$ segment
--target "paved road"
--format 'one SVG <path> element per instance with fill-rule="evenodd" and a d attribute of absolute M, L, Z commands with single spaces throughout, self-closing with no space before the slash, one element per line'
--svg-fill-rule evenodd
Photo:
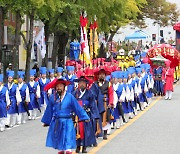
<path fill-rule="evenodd" d="M 175 89 L 172 100 L 167 101 L 163 99 L 159 101 L 149 110 L 141 117 L 131 125 L 109 142 L 96 153 L 100 154 L 115 154 L 119 153 L 124 154 L 179 154 L 180 152 L 180 145 L 179 147 L 180 141 L 180 84 Z"/>
<path fill-rule="evenodd" d="M 118 154 L 116 153 L 126 154 L 176 154 L 180 153 L 180 113 L 179 115 L 180 109 L 180 84 L 175 89 L 174 95 L 172 100 L 166 101 L 162 99 L 159 101 L 150 109 L 137 120 L 125 129 L 119 134 L 110 141 L 104 141 L 108 143 L 96 150 L 98 154 Z M 40 119 L 33 121 L 29 121 L 25 124 L 7 131 L 0 133 L 0 154 L 57 154 L 57 151 L 50 148 L 45 148 L 45 141 L 48 128 L 41 127 Z M 97 141 L 103 143 L 101 138 Z M 120 130 L 115 130 L 114 134 L 115 133 Z M 92 149 L 93 148 L 89 148 L 88 150 Z"/>

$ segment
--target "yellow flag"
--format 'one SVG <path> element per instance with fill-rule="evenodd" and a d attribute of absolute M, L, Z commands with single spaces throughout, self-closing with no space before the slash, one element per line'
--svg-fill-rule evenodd
<path fill-rule="evenodd" d="M 98 37 L 97 28 L 95 28 L 94 31 L 94 50 L 95 56 L 96 58 L 98 54 L 99 42 Z"/>

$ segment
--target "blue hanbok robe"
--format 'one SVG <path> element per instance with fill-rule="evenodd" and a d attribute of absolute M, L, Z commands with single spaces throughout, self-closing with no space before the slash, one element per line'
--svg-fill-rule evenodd
<path fill-rule="evenodd" d="M 65 95 L 61 102 L 60 99 L 58 95 L 53 93 L 50 97 L 49 102 L 47 106 L 44 114 L 41 121 L 46 124 L 49 125 L 48 136 L 47 134 L 46 145 L 47 147 L 51 147 L 55 149 L 61 150 L 74 149 L 76 148 L 76 137 L 74 125 L 72 119 L 72 114 L 74 111 L 76 115 L 78 115 L 80 121 L 86 120 L 90 120 L 87 114 L 79 104 L 76 99 L 73 95 L 69 93 L 65 93 Z"/>
<path fill-rule="evenodd" d="M 129 95 L 128 92 L 129 94 L 128 87 L 129 89 L 128 84 L 124 83 L 123 86 L 125 90 L 126 95 L 125 99 L 122 103 L 122 107 L 125 114 L 129 113 L 130 103 L 129 105 L 129 101 L 128 98 L 129 100 L 128 95 Z"/>
<path fill-rule="evenodd" d="M 97 101 L 98 110 L 100 114 L 104 112 L 105 112 L 104 103 L 104 95 L 106 95 L 107 102 L 107 106 L 109 104 L 109 100 L 108 91 L 109 82 L 107 81 L 105 81 L 103 85 L 100 87 L 99 88 L 98 82 L 95 82 L 92 86 L 91 90 L 94 91 L 95 94 L 96 92 L 95 97 Z"/>
<path fill-rule="evenodd" d="M 99 91 L 100 93 L 98 86 L 97 88 L 97 84 L 93 83 L 90 88 L 89 90 L 91 91 L 95 100 L 97 105 L 98 105 L 97 102 L 98 104 L 98 99 Z M 101 133 L 96 137 L 102 137 L 103 133 L 102 135 L 102 120 L 100 116 L 100 119 L 98 121 L 99 127 L 100 125 Z M 94 126 L 95 134 L 97 130 L 97 122 L 94 120 L 93 124 Z M 99 108 L 98 111 L 99 113 Z"/>
<path fill-rule="evenodd" d="M 163 93 L 164 91 L 164 86 L 162 80 L 154 80 L 154 87 L 157 91 L 159 93 Z M 157 78 L 161 79 L 162 77 L 163 68 L 161 67 L 157 67 L 159 68 L 154 69 L 153 73 L 155 77 L 156 78 Z"/>
<path fill-rule="evenodd" d="M 142 92 L 140 93 L 139 98 L 140 102 L 146 102 L 146 98 L 145 98 L 147 95 L 147 90 L 148 92 L 147 85 L 147 80 L 148 76 L 146 73 L 142 78 L 141 76 L 141 80 L 140 83 Z"/>
<path fill-rule="evenodd" d="M 138 91 L 137 93 L 137 87 L 136 78 L 132 79 L 134 78 L 132 78 L 130 83 L 132 87 L 134 94 L 134 98 L 132 102 L 133 107 L 136 108 L 137 106 L 137 101 L 136 103 L 137 95 Z"/>
<path fill-rule="evenodd" d="M 82 105 L 84 109 L 87 113 L 91 120 L 91 122 L 83 122 L 84 128 L 84 139 L 81 139 L 81 138 L 77 140 L 77 146 L 86 146 L 86 147 L 96 143 L 96 140 L 94 127 L 93 123 L 95 119 L 99 119 L 99 113 L 97 107 L 97 105 L 93 96 L 93 95 L 90 90 L 86 90 L 82 97 L 80 99 L 79 97 L 81 94 L 82 93 L 78 90 L 77 90 L 73 92 L 74 97 L 76 97 L 79 103 L 80 101 L 83 103 L 79 105 Z M 88 111 L 90 112 L 87 112 Z M 81 136 L 81 133 L 80 134 Z"/>
<path fill-rule="evenodd" d="M 71 84 L 67 86 L 67 92 L 71 93 L 75 90 L 74 79 L 76 79 L 78 78 L 74 75 L 71 76 L 71 79 L 67 74 L 65 77 L 66 80 L 71 82 Z"/>
<path fill-rule="evenodd" d="M 8 117 L 7 116 L 7 107 L 6 94 L 8 90 L 7 88 L 3 86 L 0 92 L 0 118 Z"/>
<path fill-rule="evenodd" d="M 114 89 L 118 97 L 118 100 L 120 100 L 123 93 L 124 88 L 123 84 L 118 84 L 118 88 L 116 89 Z M 115 120 L 120 118 L 120 116 L 122 116 L 119 111 L 117 104 L 114 109 L 114 114 L 113 112 L 114 120 L 115 122 Z M 124 98 L 123 99 L 124 101 Z"/>
<path fill-rule="evenodd" d="M 41 96 L 37 96 L 37 88 L 39 84 L 38 82 L 34 82 L 34 84 L 35 85 L 31 86 L 30 82 L 26 85 L 28 85 L 30 97 L 30 103 L 28 105 L 28 109 L 31 110 L 36 109 L 40 109 L 41 105 L 40 102 L 40 98 L 37 98 Z"/>
<path fill-rule="evenodd" d="M 134 91 L 133 87 L 131 83 L 128 83 L 128 86 L 130 91 L 130 95 L 128 103 L 128 111 L 130 112 L 134 112 L 135 103 L 134 102 Z"/>
<path fill-rule="evenodd" d="M 22 113 L 26 112 L 24 105 L 24 104 L 26 100 L 26 89 L 28 88 L 27 84 L 23 84 L 21 88 L 19 88 L 20 93 L 21 97 L 22 100 L 18 106 L 19 113 Z"/>
<path fill-rule="evenodd" d="M 38 83 L 39 81 L 40 91 L 40 95 L 41 93 L 40 99 L 41 105 L 47 105 L 48 103 L 48 98 L 49 100 L 48 95 L 48 94 L 45 90 L 44 92 L 44 88 L 50 81 L 50 80 L 46 78 L 46 82 L 44 83 L 43 84 L 42 78 L 40 79 L 39 79 Z"/>
<path fill-rule="evenodd" d="M 147 98 L 152 98 L 153 97 L 153 93 L 152 92 L 153 87 L 154 83 L 153 85 L 154 81 L 153 80 L 152 74 L 148 73 L 148 92 L 146 94 Z"/>
<path fill-rule="evenodd" d="M 8 110 L 8 114 L 14 114 L 19 113 L 18 109 L 16 96 L 17 88 L 18 86 L 16 84 L 12 83 L 10 90 L 8 87 L 8 84 L 3 85 L 8 89 L 9 93 L 9 98 L 11 103 L 9 109 Z"/>

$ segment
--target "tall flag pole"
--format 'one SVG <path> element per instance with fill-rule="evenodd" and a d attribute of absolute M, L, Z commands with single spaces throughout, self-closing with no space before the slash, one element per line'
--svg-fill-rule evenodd
<path fill-rule="evenodd" d="M 98 26 L 97 21 L 97 19 L 95 15 L 94 22 L 94 53 L 96 58 L 98 55 L 99 42 L 97 30 Z"/>
<path fill-rule="evenodd" d="M 90 33 L 89 34 L 90 38 L 89 43 L 90 51 L 90 55 L 91 59 L 92 59 L 96 58 L 94 56 L 94 31 L 93 33 L 94 29 L 94 25 L 92 22 L 90 25 Z"/>
<path fill-rule="evenodd" d="M 81 61 L 83 58 L 83 69 L 84 67 L 84 63 L 89 64 L 90 64 L 91 60 L 90 62 L 89 46 L 88 44 L 87 29 L 87 25 L 88 23 L 87 14 L 85 10 L 82 14 L 81 12 L 80 18 L 80 22 L 81 34 L 81 42 L 80 40 L 81 48 Z"/>
<path fill-rule="evenodd" d="M 95 23 L 91 23 L 90 28 L 90 34 L 89 32 L 90 38 L 90 43 L 89 41 L 90 49 L 90 55 L 92 59 L 98 58 L 97 57 L 98 53 L 99 43 L 97 31 L 98 25 L 96 19 L 97 19 L 95 15 L 94 22 Z"/>

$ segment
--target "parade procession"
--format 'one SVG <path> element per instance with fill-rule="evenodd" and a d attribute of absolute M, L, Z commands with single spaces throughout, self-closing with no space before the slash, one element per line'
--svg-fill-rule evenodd
<path fill-rule="evenodd" d="M 180 12 L 176 11 L 176 20 L 172 19 L 167 19 L 167 23 L 160 23 L 165 22 L 164 18 L 157 20 L 155 16 L 150 16 L 144 8 L 151 9 L 157 5 L 158 8 L 172 5 L 172 9 L 176 5 L 164 0 L 162 0 L 163 4 L 153 3 L 149 0 L 142 0 L 142 2 L 126 2 L 114 1 L 100 2 L 74 2 L 52 2 L 37 2 L 33 1 L 22 4 L 23 8 L 19 8 L 20 0 L 14 3 L 1 0 L 0 5 L 0 22 L 3 18 L 5 27 L 2 33 L 0 25 L 0 36 L 2 37 L 0 47 L 0 73 L 0 136 L 1 140 L 0 145 L 0 153 L 31 154 L 44 154 L 101 153 L 169 153 L 162 150 L 151 148 L 143 148 L 142 144 L 151 139 L 156 143 L 155 138 L 158 137 L 162 139 L 161 136 L 172 133 L 173 125 L 179 121 L 173 121 L 173 115 L 175 118 L 175 109 L 170 108 L 179 100 L 178 92 L 180 73 L 180 22 L 178 22 Z M 158 24 L 158 33 L 150 30 L 139 23 L 141 19 L 140 15 L 154 20 L 153 24 Z M 161 125 L 169 127 L 169 132 L 167 131 L 162 134 L 151 129 L 160 129 Z M 162 10 L 158 12 L 156 8 L 154 13 L 161 13 L 170 18 L 170 14 Z M 14 25 L 9 21 L 9 18 L 13 19 L 15 14 L 16 27 L 12 30 Z M 155 121 L 160 115 L 166 115 L 166 120 Z M 3 149 L 3 145 L 10 143 L 8 151 Z M 46 147 L 55 151 L 37 151 Z M 93 3 L 95 8 L 99 8 L 99 12 L 89 8 Z M 7 18 L 2 16 L 3 8 L 7 14 Z M 167 124 L 167 116 L 173 124 Z M 171 27 L 167 30 L 167 24 L 171 22 Z M 180 153 L 175 147 L 173 153 Z M 13 38 L 15 39 L 14 45 L 7 45 L 12 43 Z M 167 110 L 166 114 L 166 104 L 171 105 Z M 40 146 L 40 142 L 45 143 L 44 147 Z M 116 8 L 121 7 L 123 13 Z M 134 135 L 127 135 L 128 131 Z M 21 146 L 27 144 L 28 148 Z M 176 103 L 176 109 L 178 109 L 178 103 Z M 156 126 L 152 123 L 157 121 Z M 138 122 L 140 127 L 136 128 Z M 12 143 L 14 148 L 10 149 Z M 123 144 L 119 139 L 124 140 Z M 127 30 L 128 24 L 130 32 Z M 152 112 L 157 112 L 148 116 Z M 134 29 L 129 27 L 133 25 Z M 154 121 L 149 123 L 150 119 Z M 131 13 L 127 12 L 128 8 Z M 11 136 L 15 137 L 14 141 Z M 123 152 L 123 148 L 127 150 Z M 19 34 L 19 39 L 16 40 Z M 71 18 L 73 22 L 69 21 Z"/>

